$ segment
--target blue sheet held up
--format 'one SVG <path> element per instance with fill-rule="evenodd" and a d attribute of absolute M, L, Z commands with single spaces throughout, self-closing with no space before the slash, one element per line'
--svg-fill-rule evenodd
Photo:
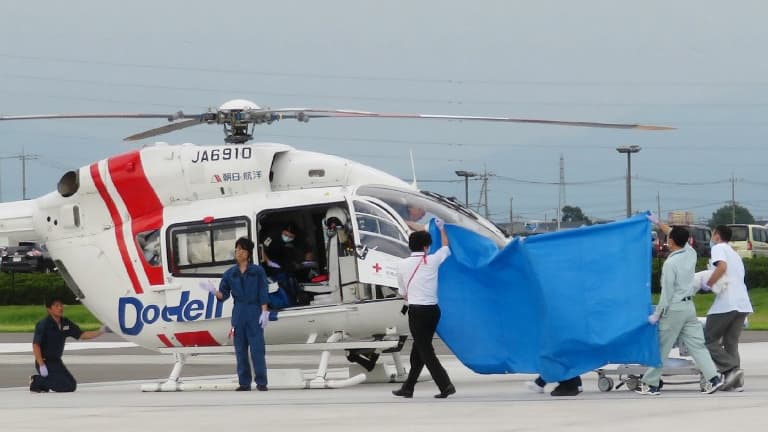
<path fill-rule="evenodd" d="M 561 381 L 610 363 L 635 363 L 660 366 L 657 329 L 646 322 L 651 309 L 649 223 L 643 214 L 623 221 L 530 237 L 523 241 L 519 237 L 500 250 L 488 239 L 458 226 L 446 225 L 452 253 L 439 270 L 439 301 L 442 313 L 438 334 L 461 361 L 473 371 L 486 374 L 507 373 L 540 373 L 547 382 Z M 439 239 L 439 233 L 432 223 L 433 239 Z"/>

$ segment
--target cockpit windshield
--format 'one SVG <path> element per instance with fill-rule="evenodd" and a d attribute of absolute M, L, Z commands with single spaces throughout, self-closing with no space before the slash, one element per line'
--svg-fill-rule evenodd
<path fill-rule="evenodd" d="M 505 245 L 505 239 L 500 232 L 483 224 L 476 214 L 468 210 L 456 202 L 438 194 L 427 192 L 417 193 L 385 186 L 361 186 L 357 191 L 357 195 L 364 197 L 370 197 L 375 198 L 385 203 L 395 211 L 406 223 L 413 230 L 425 228 L 433 217 L 438 217 L 449 223 L 460 225 L 486 237 L 490 238 L 500 246 Z"/>

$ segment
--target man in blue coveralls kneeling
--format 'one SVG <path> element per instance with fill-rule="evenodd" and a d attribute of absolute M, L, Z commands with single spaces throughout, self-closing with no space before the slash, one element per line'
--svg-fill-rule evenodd
<path fill-rule="evenodd" d="M 267 373 L 265 357 L 265 347 L 264 330 L 269 320 L 268 303 L 269 299 L 267 277 L 262 267 L 252 264 L 251 259 L 254 247 L 254 243 L 246 237 L 240 237 L 235 244 L 235 259 L 237 263 L 223 274 L 218 290 L 211 290 L 219 301 L 224 301 L 231 296 L 234 300 L 231 322 L 236 356 L 239 385 L 237 391 L 251 391 L 252 374 L 248 356 L 249 347 L 258 391 L 267 391 Z"/>

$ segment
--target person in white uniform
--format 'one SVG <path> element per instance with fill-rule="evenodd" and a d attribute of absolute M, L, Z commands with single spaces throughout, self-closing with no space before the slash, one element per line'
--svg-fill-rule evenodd
<path fill-rule="evenodd" d="M 410 357 L 411 368 L 408 376 L 401 388 L 392 392 L 396 396 L 409 398 L 413 396 L 415 384 L 425 364 L 440 391 L 434 398 L 446 398 L 457 391 L 435 353 L 432 341 L 441 315 L 437 297 L 439 267 L 450 254 L 449 243 L 443 221 L 436 218 L 435 223 L 441 234 L 442 247 L 433 254 L 427 254 L 432 242 L 429 231 L 414 231 L 409 237 L 409 247 L 412 252 L 410 257 L 404 258 L 397 267 L 399 291 L 408 304 L 407 310 L 410 330 L 413 341 Z"/>
<path fill-rule="evenodd" d="M 717 293 L 715 300 L 708 312 L 704 333 L 706 345 L 719 371 L 724 374 L 725 379 L 724 390 L 743 391 L 743 372 L 740 368 L 740 357 L 738 348 L 739 340 L 747 315 L 753 311 L 744 280 L 745 272 L 743 262 L 741 258 L 728 243 L 731 238 L 731 230 L 728 226 L 720 225 L 713 230 L 711 240 L 713 244 L 711 250 L 710 269 L 714 271 L 702 288 L 709 291 L 724 278 L 727 283 L 727 288 Z"/>

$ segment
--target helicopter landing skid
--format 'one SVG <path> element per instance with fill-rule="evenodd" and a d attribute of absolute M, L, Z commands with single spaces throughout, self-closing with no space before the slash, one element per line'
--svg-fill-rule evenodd
<path fill-rule="evenodd" d="M 343 337 L 343 332 L 335 332 L 323 343 L 287 344 L 266 346 L 266 352 L 303 351 L 321 351 L 318 367 L 315 371 L 303 371 L 299 369 L 269 369 L 269 389 L 303 389 L 342 388 L 366 382 L 390 383 L 404 381 L 407 375 L 400 353 L 407 336 L 402 336 L 395 340 L 382 340 L 347 342 L 340 342 Z M 233 346 L 219 346 L 215 347 L 197 347 L 160 349 L 161 352 L 172 353 L 175 362 L 166 382 L 142 384 L 141 392 L 201 391 L 234 390 L 237 386 L 237 381 L 217 379 L 207 380 L 185 381 L 181 379 L 181 372 L 189 355 L 220 354 L 233 352 Z M 328 368 L 331 351 L 345 350 L 351 353 L 362 351 L 371 351 L 392 354 L 394 365 L 376 364 L 377 354 L 368 360 L 374 363 L 364 367 L 355 364 L 343 370 Z"/>

